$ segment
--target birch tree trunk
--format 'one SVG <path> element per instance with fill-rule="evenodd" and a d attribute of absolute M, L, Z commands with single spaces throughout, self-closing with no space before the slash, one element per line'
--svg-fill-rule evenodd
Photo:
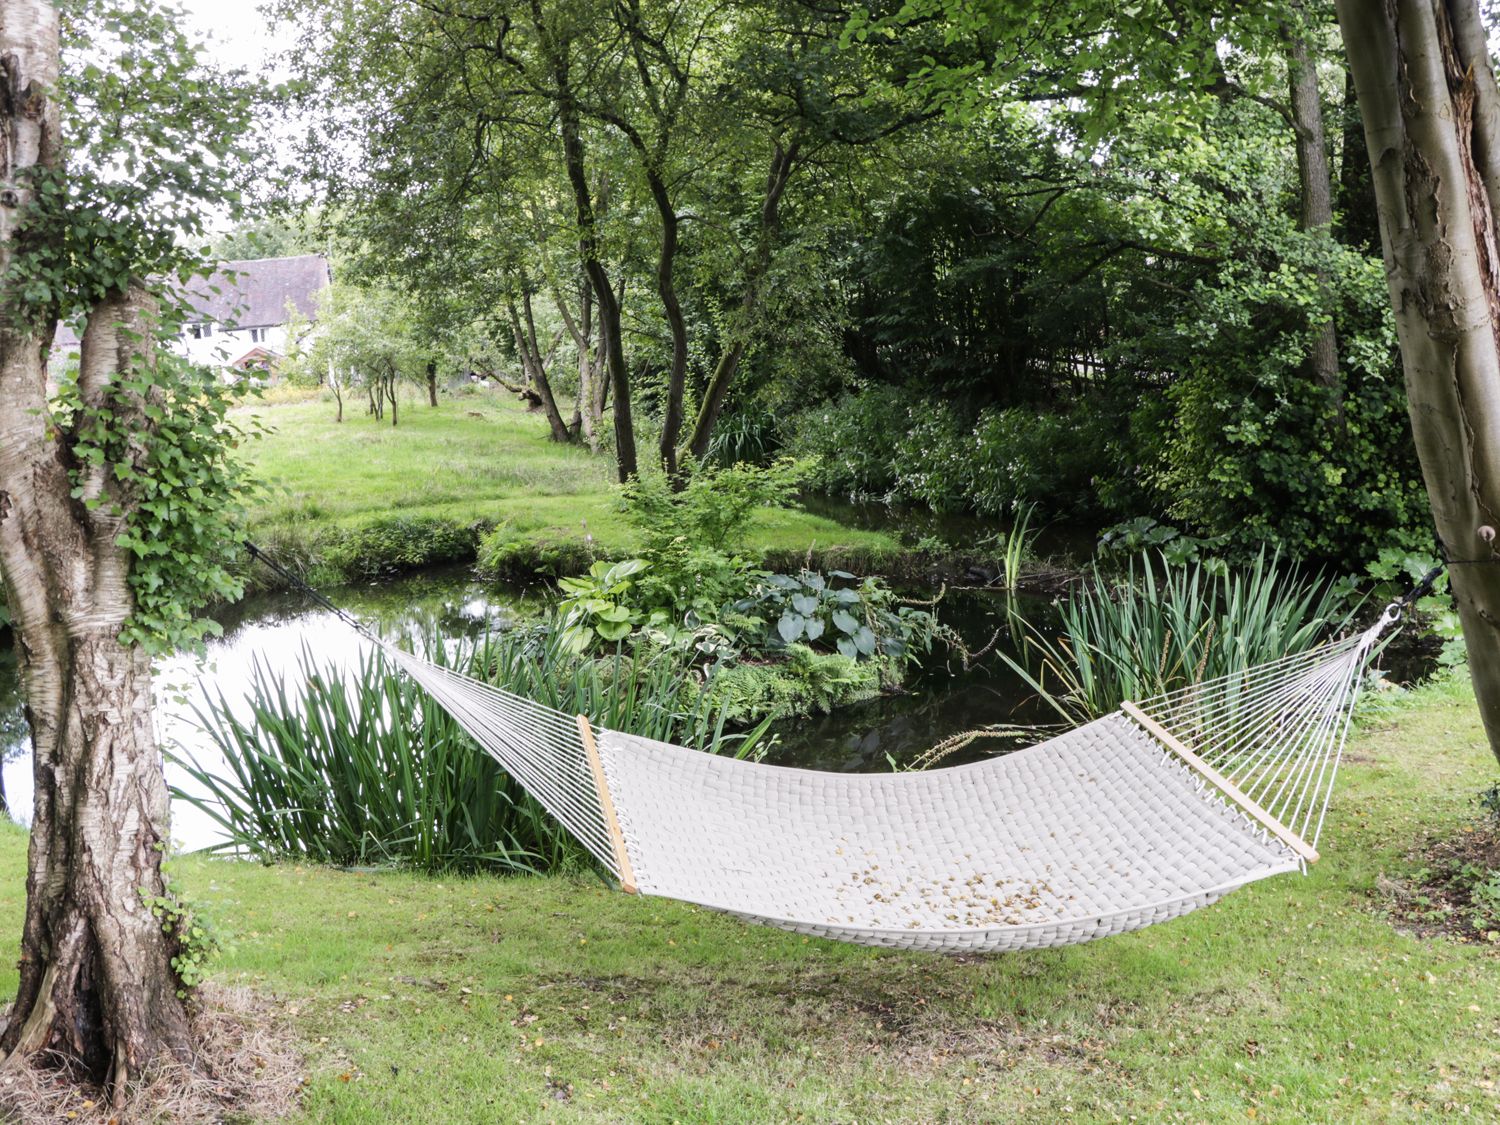
<path fill-rule="evenodd" d="M 1451 586 L 1459 606 L 1474 686 L 1491 747 L 1500 758 L 1500 568 L 1495 539 L 1500 520 L 1500 268 L 1495 222 L 1500 200 L 1500 100 L 1476 0 L 1337 0 L 1338 15 L 1364 121 L 1389 285 L 1401 348 L 1412 426 L 1437 529 L 1453 559 L 1470 560 L 1450 568 Z"/>
<path fill-rule="evenodd" d="M 118 493 L 111 466 L 71 466 L 47 412 L 46 357 L 55 318 L 12 314 L 0 321 L 0 559 L 33 742 L 35 796 L 18 992 L 0 1039 L 11 1059 L 37 1051 L 78 1066 L 117 1090 L 163 1057 L 191 1060 L 189 1029 L 170 962 L 172 949 L 147 900 L 167 894 L 160 868 L 167 831 L 168 794 L 153 730 L 149 657 L 118 639 L 132 608 L 128 552 L 115 545 L 130 499 Z M 30 0 L 0 0 L 0 48 L 5 96 L 0 106 L 0 273 L 34 237 L 15 228 L 37 175 L 61 170 L 57 106 L 50 96 L 58 76 L 58 22 L 52 6 Z M 99 404 L 112 391 L 146 431 L 145 401 L 120 394 L 111 387 L 134 363 L 147 362 L 154 303 L 135 288 L 108 296 L 94 308 L 82 343 L 79 388 L 85 403 Z M 90 508 L 90 497 L 111 502 Z"/>

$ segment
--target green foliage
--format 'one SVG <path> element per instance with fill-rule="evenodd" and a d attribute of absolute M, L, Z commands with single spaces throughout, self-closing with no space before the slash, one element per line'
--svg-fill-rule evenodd
<path fill-rule="evenodd" d="M 178 982 L 177 996 L 183 999 L 203 982 L 210 964 L 223 948 L 223 936 L 209 916 L 196 904 L 179 897 L 169 884 L 166 895 L 152 897 L 141 891 L 142 902 L 157 920 L 168 939 L 170 964 Z"/>
<path fill-rule="evenodd" d="M 753 643 L 763 651 L 787 650 L 802 646 L 832 650 L 853 661 L 888 659 L 901 666 L 930 651 L 939 630 L 933 613 L 898 603 L 893 592 L 877 578 L 858 579 L 852 574 L 838 570 L 828 575 L 803 570 L 799 575 L 767 574 L 756 581 L 749 596 L 736 604 L 736 612 L 764 623 Z"/>
<path fill-rule="evenodd" d="M 781 658 L 773 662 L 738 661 L 716 667 L 703 687 L 705 697 L 734 724 L 822 713 L 877 695 L 883 687 L 880 667 L 875 662 L 861 661 L 837 652 L 819 652 L 796 642 L 781 649 Z"/>
<path fill-rule="evenodd" d="M 434 516 L 396 516 L 376 519 L 354 528 L 328 535 L 320 545 L 320 567 L 324 573 L 344 581 L 379 577 L 417 568 L 470 561 L 475 558 L 487 526 L 481 522 L 465 523 Z"/>
<path fill-rule="evenodd" d="M 562 578 L 558 584 L 564 596 L 557 608 L 566 642 L 571 651 L 583 652 L 594 648 L 596 641 L 607 645 L 624 640 L 643 620 L 643 611 L 635 606 L 632 592 L 636 584 L 634 579 L 650 565 L 639 558 L 612 563 L 602 560 L 594 563 L 585 576 Z"/>
<path fill-rule="evenodd" d="M 571 538 L 560 538 L 533 530 L 521 530 L 502 524 L 482 536 L 478 545 L 476 571 L 481 577 L 492 580 L 527 582 L 539 577 L 558 579 L 584 571 L 597 560 L 592 544 Z"/>
<path fill-rule="evenodd" d="M 3 283 L 5 317 L 50 341 L 56 322 L 114 315 L 117 299 L 139 290 L 155 298 L 142 339 L 123 329 L 117 354 L 131 354 L 129 369 L 104 371 L 85 393 L 75 370 L 64 374 L 49 410 L 59 457 L 69 468 L 76 499 L 99 515 L 98 533 L 113 534 L 132 557 L 127 579 L 134 602 L 121 639 L 159 653 L 197 642 L 217 627 L 197 617 L 207 603 L 238 597 L 242 585 L 225 563 L 244 530 L 249 479 L 233 451 L 252 431 L 229 420 L 230 392 L 211 372 L 186 364 L 167 350 L 187 311 L 191 278 L 208 270 L 200 244 L 209 212 L 238 214 L 243 176 L 258 154 L 245 142 L 252 120 L 251 90 L 240 75 L 217 73 L 178 27 L 178 12 L 158 4 L 111 2 L 61 5 L 64 65 L 58 89 L 67 166 L 33 169 Z"/>
<path fill-rule="evenodd" d="M 781 446 L 776 421 L 769 413 L 755 410 L 741 410 L 720 419 L 714 429 L 707 455 L 708 462 L 721 467 L 730 467 L 742 464 L 761 466 L 770 462 Z"/>
<path fill-rule="evenodd" d="M 567 862 L 576 852 L 561 830 L 463 732 L 451 717 L 376 652 L 365 655 L 349 677 L 324 667 L 311 650 L 303 650 L 293 674 L 256 661 L 242 702 L 218 694 L 199 707 L 199 719 L 227 766 L 203 767 L 190 758 L 181 763 L 208 797 L 178 794 L 201 807 L 223 829 L 224 847 L 268 858 L 291 857 L 335 864 L 404 863 L 428 870 L 459 869 L 543 870 Z"/>
<path fill-rule="evenodd" d="M 660 474 L 637 478 L 623 489 L 627 518 L 643 533 L 647 558 L 669 544 L 683 540 L 695 547 L 727 552 L 739 549 L 756 509 L 788 505 L 805 472 L 793 460 L 782 459 L 765 468 L 741 463 L 726 467 L 707 465 L 692 467 L 686 481 L 676 486 Z"/>
<path fill-rule="evenodd" d="M 232 389 L 207 368 L 197 367 L 163 350 L 150 360 L 138 357 L 135 367 L 105 384 L 96 400 L 84 401 L 75 368 L 63 380 L 52 405 L 54 425 L 68 437 L 75 463 L 71 471 L 75 498 L 122 521 L 117 541 L 133 555 L 128 578 L 134 606 L 121 638 L 156 652 L 168 652 L 219 631 L 215 621 L 197 616 L 207 604 L 238 599 L 244 581 L 229 565 L 229 548 L 244 538 L 253 481 L 236 451 L 246 438 L 260 433 L 254 422 L 243 427 L 228 416 L 233 403 Z M 92 490 L 89 478 L 104 466 L 110 467 L 107 490 Z"/>
<path fill-rule="evenodd" d="M 400 674 L 378 650 L 367 651 L 349 675 L 325 667 L 311 651 L 303 650 L 294 674 L 256 663 L 243 701 L 232 701 L 221 693 L 199 706 L 198 717 L 228 769 L 182 760 L 196 791 L 177 795 L 199 807 L 219 825 L 228 841 L 222 846 L 269 858 L 296 858 L 335 864 L 402 864 L 425 870 L 545 871 L 581 862 L 582 853 L 558 825 L 424 692 Z M 577 655 L 556 628 L 510 632 L 452 651 L 436 638 L 427 640 L 426 656 L 568 714 L 587 714 L 597 725 L 719 753 L 754 754 L 762 731 L 725 735 L 725 714 L 702 695 L 686 660 L 670 652 L 639 650 L 596 661 Z"/>
<path fill-rule="evenodd" d="M 813 463 L 812 481 L 829 493 L 927 505 L 939 511 L 971 511 L 986 515 L 1006 515 L 1026 506 L 1042 514 L 1087 517 L 1101 510 L 1096 480 L 1107 458 L 1104 420 L 1091 420 L 1085 410 L 1066 416 L 1027 407 L 985 411 L 970 419 L 956 404 L 891 387 L 874 387 L 803 415 L 797 422 L 793 450 Z"/>
<path fill-rule="evenodd" d="M 891 454 L 893 437 L 905 433 L 909 425 L 909 397 L 893 389 L 873 388 L 862 393 L 851 394 L 802 414 L 796 421 L 792 448 L 798 455 L 808 458 L 812 466 L 810 483 L 825 493 L 863 497 L 888 496 L 893 492 L 899 471 Z"/>
<path fill-rule="evenodd" d="M 1341 579 L 1338 588 L 1351 600 L 1366 599 L 1377 605 L 1383 606 L 1403 597 L 1428 573 L 1441 562 L 1438 557 L 1426 552 L 1386 547 L 1366 567 L 1363 577 L 1351 575 Z M 1416 627 L 1425 633 L 1439 638 L 1443 644 L 1438 661 L 1445 666 L 1461 666 L 1467 659 L 1461 624 L 1455 603 L 1449 589 L 1450 576 L 1445 568 L 1434 582 L 1432 592 L 1417 600 L 1410 611 Z"/>
<path fill-rule="evenodd" d="M 1403 387 L 1396 368 L 1395 340 L 1386 311 L 1388 297 L 1381 263 L 1341 250 L 1333 268 L 1341 289 L 1330 298 L 1317 288 L 1313 256 L 1333 252 L 1310 243 L 1305 235 L 1273 229 L 1256 231 L 1259 240 L 1200 289 L 1200 299 L 1173 329 L 1181 349 L 1172 357 L 1180 374 L 1168 393 L 1175 424 L 1160 449 L 1161 469 L 1155 480 L 1172 514 L 1209 535 L 1233 534 L 1240 543 L 1269 543 L 1298 556 L 1348 561 L 1369 556 L 1392 540 L 1417 541 L 1428 523 L 1428 506 L 1410 439 Z M 1343 302 L 1340 383 L 1334 388 L 1319 386 L 1304 367 L 1311 339 L 1308 318 L 1328 299 Z"/>
<path fill-rule="evenodd" d="M 1024 626 L 1019 659 L 999 654 L 1066 722 L 1080 724 L 1115 711 L 1122 701 L 1145 699 L 1195 683 L 1235 673 L 1312 648 L 1347 618 L 1340 593 L 1330 584 L 1264 554 L 1248 567 L 1226 570 L 1201 563 L 1172 564 L 1148 552 L 1133 561 L 1127 576 L 1117 580 L 1097 571 L 1072 595 L 1056 602 L 1060 620 L 1056 631 L 1029 622 Z"/>
<path fill-rule="evenodd" d="M 1500 829 L 1500 781 L 1481 791 L 1477 800 L 1482 812 L 1493 822 L 1496 827 Z"/>
<path fill-rule="evenodd" d="M 1180 529 L 1164 524 L 1149 516 L 1143 516 L 1111 526 L 1100 533 L 1097 553 L 1102 557 L 1132 557 L 1148 552 L 1159 553 L 1164 562 L 1171 566 L 1201 564 L 1212 573 L 1222 573 L 1227 570 L 1228 562 L 1221 554 L 1229 544 L 1228 536 L 1205 538 L 1184 534 Z"/>

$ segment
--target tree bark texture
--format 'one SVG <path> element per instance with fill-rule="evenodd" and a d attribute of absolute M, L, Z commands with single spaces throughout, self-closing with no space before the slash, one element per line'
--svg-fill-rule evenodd
<path fill-rule="evenodd" d="M 439 404 L 438 392 L 437 366 L 436 361 L 429 361 L 425 371 L 428 396 L 430 407 L 436 408 Z"/>
<path fill-rule="evenodd" d="M 115 545 L 130 503 L 108 465 L 74 465 L 67 428 L 53 424 L 47 410 L 46 355 L 56 317 L 10 312 L 0 324 L 0 558 L 33 745 L 35 795 L 17 997 L 0 1037 L 0 1048 L 13 1057 L 41 1051 L 119 1089 L 162 1058 L 191 1059 L 189 1029 L 170 962 L 171 945 L 146 900 L 166 895 L 160 865 L 167 836 L 168 794 L 152 725 L 150 665 L 144 651 L 120 644 L 119 634 L 132 609 L 129 553 Z M 20 0 L 0 0 L 0 147 L 0 273 L 20 250 L 39 250 L 15 229 L 31 190 L 30 172 L 60 169 L 57 108 L 49 96 L 58 75 L 58 24 L 50 5 Z M 155 304 L 138 288 L 104 297 L 91 311 L 81 347 L 79 393 L 95 409 L 106 400 L 142 433 L 149 431 L 144 400 L 111 392 L 121 373 L 145 361 Z"/>
<path fill-rule="evenodd" d="M 1500 758 L 1500 567 L 1494 539 L 1500 523 L 1500 267 L 1495 225 L 1500 180 L 1497 90 L 1476 0 L 1337 0 L 1338 15 L 1364 121 L 1392 303 L 1399 335 L 1413 431 L 1439 535 L 1454 559 L 1471 560 L 1450 568 L 1451 588 L 1458 603 L 1474 686 L 1491 747 Z"/>

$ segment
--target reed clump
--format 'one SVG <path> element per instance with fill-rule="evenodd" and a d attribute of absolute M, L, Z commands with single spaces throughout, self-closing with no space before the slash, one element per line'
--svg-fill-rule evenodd
<path fill-rule="evenodd" d="M 217 692 L 196 705 L 197 719 L 217 754 L 175 756 L 192 780 L 175 795 L 203 810 L 220 829 L 222 840 L 210 850 L 340 865 L 398 865 L 426 871 L 550 871 L 589 863 L 586 853 L 456 722 L 373 646 L 347 668 L 333 667 L 305 647 L 289 670 L 256 660 L 241 700 Z M 753 754 L 765 725 L 745 734 L 725 733 L 725 719 L 700 689 L 690 662 L 668 651 L 626 650 L 593 660 L 572 654 L 551 627 L 539 626 L 473 642 L 445 642 L 431 635 L 417 644 L 427 658 L 562 711 L 588 715 L 596 725 L 714 752 Z"/>
<path fill-rule="evenodd" d="M 1142 700 L 1195 683 L 1237 673 L 1312 648 L 1350 618 L 1343 599 L 1327 581 L 1264 554 L 1245 567 L 1231 568 L 1208 561 L 1174 564 L 1157 555 L 1143 554 L 1133 559 L 1125 575 L 1109 575 L 1096 569 L 1089 579 L 1056 604 L 1059 618 L 1055 626 L 1021 623 L 1019 657 L 1001 656 L 1067 724 L 1080 724 L 1110 713 L 1126 700 Z"/>

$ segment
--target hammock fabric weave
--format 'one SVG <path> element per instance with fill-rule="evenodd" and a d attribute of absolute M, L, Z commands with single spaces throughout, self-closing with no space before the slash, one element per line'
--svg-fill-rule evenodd
<path fill-rule="evenodd" d="M 1252 881 L 1296 870 L 1314 859 L 1353 704 L 1369 655 L 1396 615 L 1388 612 L 1374 628 L 1315 649 L 1136 704 L 1043 743 L 983 762 L 923 772 L 863 775 L 793 769 L 717 756 L 604 729 L 386 646 L 387 652 L 630 891 L 679 899 L 793 931 L 870 945 L 941 951 L 997 951 L 1058 946 L 1129 931 L 1182 915 Z"/>

